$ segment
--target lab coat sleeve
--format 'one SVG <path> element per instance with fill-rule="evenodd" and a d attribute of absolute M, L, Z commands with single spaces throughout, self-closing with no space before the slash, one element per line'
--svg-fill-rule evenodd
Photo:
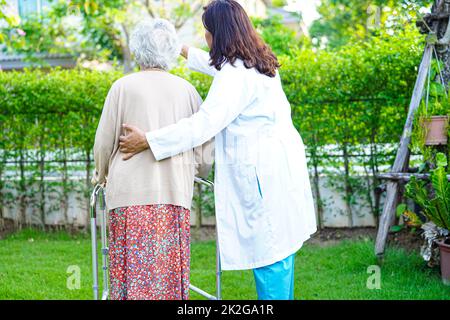
<path fill-rule="evenodd" d="M 210 60 L 209 54 L 205 51 L 194 47 L 190 47 L 188 51 L 187 65 L 189 69 L 206 74 L 211 76 L 215 76 L 218 70 L 209 64 Z"/>
<path fill-rule="evenodd" d="M 236 119 L 243 110 L 253 102 L 254 96 L 251 83 L 247 77 L 248 73 L 227 64 L 215 77 L 207 97 L 197 113 L 188 118 L 182 119 L 177 123 L 146 134 L 147 140 L 156 160 L 161 160 L 178 154 L 199 146 L 214 137 Z"/>
<path fill-rule="evenodd" d="M 199 146 L 194 149 L 195 169 L 195 176 L 207 179 L 211 171 L 214 160 L 214 137 L 200 146 Z M 193 113 L 198 113 L 199 109 L 203 102 L 202 98 L 200 96 L 197 91 L 193 87 L 193 98 L 192 105 Z"/>
<path fill-rule="evenodd" d="M 96 133 L 95 138 L 94 149 L 95 171 L 91 182 L 94 184 L 103 184 L 106 182 L 106 178 L 108 174 L 109 162 L 114 147 L 116 132 L 117 102 L 114 87 L 114 85 L 110 90 L 105 101 L 102 113 Z"/>

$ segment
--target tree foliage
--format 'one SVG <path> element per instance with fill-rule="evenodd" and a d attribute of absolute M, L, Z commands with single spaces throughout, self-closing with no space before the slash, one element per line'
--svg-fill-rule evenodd
<path fill-rule="evenodd" d="M 267 18 L 253 18 L 252 21 L 256 29 L 259 33 L 265 42 L 270 45 L 275 54 L 280 55 L 291 55 L 295 49 L 297 49 L 304 44 L 308 40 L 304 37 L 299 38 L 295 31 L 286 26 L 282 22 L 282 17 L 277 15 Z"/>
<path fill-rule="evenodd" d="M 9 25 L 1 30 L 7 45 L 7 51 L 26 54 L 29 59 L 33 59 L 36 52 L 57 53 L 71 54 L 85 59 L 114 60 L 122 62 L 126 71 L 131 71 L 133 67 L 131 54 L 129 48 L 129 37 L 135 24 L 145 18 L 158 17 L 168 19 L 179 29 L 183 27 L 187 21 L 202 9 L 205 0 L 182 1 L 174 0 L 159 1 L 155 0 L 75 0 L 69 1 L 53 0 L 49 9 L 39 15 L 31 15 L 22 19 L 18 25 Z"/>
<path fill-rule="evenodd" d="M 376 34 L 381 30 L 385 31 L 402 29 L 405 23 L 415 19 L 420 8 L 429 6 L 433 1 L 429 0 L 403 0 L 399 1 L 395 0 L 326 0 L 321 2 L 318 8 L 320 18 L 315 21 L 310 29 L 311 36 L 331 48 L 335 48 L 343 45 L 354 39 L 364 40 Z"/>
<path fill-rule="evenodd" d="M 7 4 L 6 0 L 0 0 L 0 25 L 5 25 L 9 27 L 14 27 L 18 25 L 19 24 L 19 20 L 17 16 L 10 14 L 12 13 L 7 12 Z M 4 44 L 7 39 L 7 38 L 3 32 L 0 32 L 0 44 Z"/>

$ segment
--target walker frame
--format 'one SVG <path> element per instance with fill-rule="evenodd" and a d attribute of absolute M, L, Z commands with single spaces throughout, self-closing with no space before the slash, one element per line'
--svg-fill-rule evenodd
<path fill-rule="evenodd" d="M 102 281 L 101 300 L 108 300 L 109 296 L 109 279 L 108 256 L 109 252 L 107 232 L 107 217 L 108 213 L 106 209 L 105 190 L 101 185 L 96 185 L 91 195 L 90 202 L 90 214 L 92 257 L 93 291 L 94 300 L 99 300 L 100 288 L 99 289 L 98 258 L 98 249 L 97 222 L 99 222 L 101 245 L 102 267 Z M 203 290 L 191 284 L 190 283 L 189 289 L 210 300 L 221 300 L 221 276 L 222 272 L 221 267 L 219 245 L 216 237 L 216 294 L 214 295 L 210 294 Z M 210 181 L 196 177 L 195 182 L 208 187 L 214 190 L 214 184 Z M 98 206 L 99 211 L 96 210 Z"/>

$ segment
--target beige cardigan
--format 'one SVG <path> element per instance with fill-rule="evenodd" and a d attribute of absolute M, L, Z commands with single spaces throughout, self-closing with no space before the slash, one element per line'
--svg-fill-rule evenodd
<path fill-rule="evenodd" d="M 205 178 L 210 170 L 214 158 L 213 142 L 209 141 L 202 146 L 162 161 L 157 162 L 149 148 L 143 152 L 126 161 L 122 159 L 123 154 L 119 150 L 119 138 L 122 132 L 122 123 L 134 125 L 146 132 L 155 130 L 177 122 L 197 112 L 202 102 L 201 98 L 195 88 L 185 80 L 166 72 L 158 71 L 143 71 L 123 77 L 114 83 L 107 96 L 96 134 L 94 148 L 94 154 L 96 170 L 94 181 L 98 183 L 106 183 L 106 201 L 108 210 L 134 205 L 169 204 L 180 206 L 190 209 L 192 200 L 194 179 L 195 173 Z"/>

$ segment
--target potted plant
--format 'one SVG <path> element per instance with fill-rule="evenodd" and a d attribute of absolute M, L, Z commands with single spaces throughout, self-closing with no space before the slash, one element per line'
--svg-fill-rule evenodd
<path fill-rule="evenodd" d="M 447 97 L 440 98 L 439 94 L 435 92 L 435 97 L 429 107 L 430 108 L 425 107 L 424 114 L 421 115 L 421 125 L 424 131 L 425 137 L 425 146 L 429 146 L 446 145 L 448 141 L 448 124 L 449 118 L 447 114 L 448 110 L 448 104 Z"/>
<path fill-rule="evenodd" d="M 420 107 L 417 111 L 418 115 L 416 118 L 418 122 L 414 127 L 416 132 L 412 135 L 416 135 L 417 141 L 420 145 L 421 149 L 425 149 L 430 146 L 446 145 L 448 140 L 448 133 L 449 111 L 450 103 L 447 91 L 445 85 L 437 81 L 433 81 L 433 79 L 440 79 L 439 66 L 438 68 L 439 62 L 435 59 L 434 59 L 431 67 L 426 94 L 426 99 L 422 102 Z"/>
<path fill-rule="evenodd" d="M 436 154 L 436 168 L 431 171 L 429 184 L 412 176 L 409 183 L 405 186 L 406 196 L 411 199 L 420 206 L 422 212 L 426 217 L 428 221 L 422 227 L 426 244 L 422 249 L 422 256 L 428 261 L 433 258 L 435 249 L 439 248 L 442 279 L 446 285 L 450 285 L 450 190 L 450 184 L 447 178 L 447 157 L 442 153 Z"/>
<path fill-rule="evenodd" d="M 448 116 L 439 115 L 437 116 L 433 116 L 424 119 L 423 123 L 425 132 L 426 132 L 425 143 L 426 146 L 446 145 L 448 140 Z"/>
<path fill-rule="evenodd" d="M 444 146 L 448 144 L 449 118 L 444 110 L 448 107 L 436 102 L 431 111 L 425 111 L 425 107 L 423 103 L 420 107 L 415 118 L 412 134 L 412 151 L 421 153 L 425 162 L 430 161 L 434 162 L 433 158 L 436 152 L 436 146 Z M 450 105 L 449 105 L 447 110 L 450 110 Z"/>

